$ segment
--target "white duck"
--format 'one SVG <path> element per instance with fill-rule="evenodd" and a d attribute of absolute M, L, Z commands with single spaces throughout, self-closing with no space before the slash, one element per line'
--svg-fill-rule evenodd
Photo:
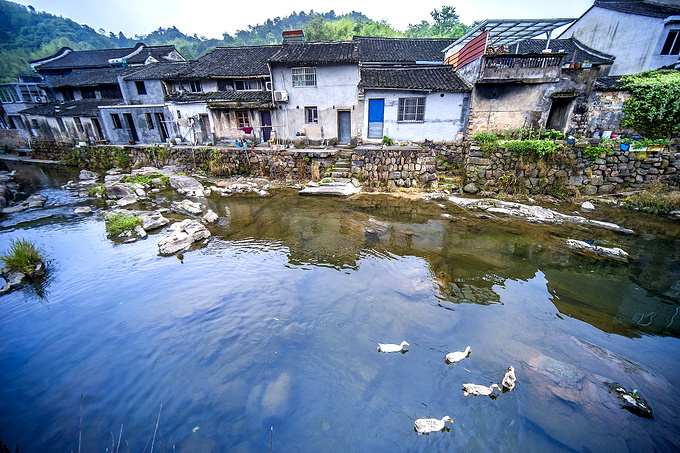
<path fill-rule="evenodd" d="M 387 344 L 379 343 L 378 346 L 378 351 L 386 353 L 403 352 L 405 346 L 410 346 L 408 342 L 404 341 L 402 341 L 399 345 L 395 344 Z"/>
<path fill-rule="evenodd" d="M 516 381 L 516 377 L 513 366 L 510 366 L 507 371 L 503 379 L 502 383 L 503 387 L 510 391 L 514 389 Z"/>
<path fill-rule="evenodd" d="M 446 355 L 446 361 L 450 363 L 454 363 L 459 361 L 468 357 L 471 351 L 471 347 L 467 346 L 464 352 L 458 351 L 452 352 Z"/>
<path fill-rule="evenodd" d="M 471 395 L 480 396 L 478 395 L 487 396 L 492 396 L 494 389 L 501 389 L 497 384 L 493 384 L 488 387 L 481 385 L 468 383 L 464 385 L 463 392 L 465 396 Z"/>
<path fill-rule="evenodd" d="M 437 419 L 417 419 L 415 422 L 415 431 L 419 434 L 427 434 L 431 432 L 440 431 L 444 430 L 446 421 L 453 423 L 453 420 L 448 416 L 444 416 L 441 420 Z"/>

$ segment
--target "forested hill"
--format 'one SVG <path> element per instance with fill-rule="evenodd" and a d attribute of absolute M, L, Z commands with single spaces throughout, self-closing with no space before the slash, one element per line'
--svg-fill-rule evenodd
<path fill-rule="evenodd" d="M 36 10 L 30 6 L 26 7 L 10 1 L 0 0 L 0 81 L 15 81 L 18 74 L 31 72 L 28 61 L 39 59 L 53 54 L 62 47 L 69 47 L 75 50 L 85 50 L 133 46 L 140 41 L 148 45 L 173 45 L 188 59 L 193 59 L 218 46 L 258 45 L 280 43 L 283 30 L 304 29 L 308 40 L 339 40 L 350 39 L 354 36 L 411 37 L 460 37 L 471 27 L 460 23 L 453 7 L 445 6 L 441 9 L 432 11 L 433 22 L 422 21 L 403 32 L 395 31 L 387 22 L 376 22 L 357 12 L 337 16 L 333 10 L 326 13 L 308 12 L 295 12 L 283 18 L 278 17 L 237 32 L 233 35 L 224 32 L 222 39 L 208 39 L 204 37 L 186 35 L 175 27 L 161 28 L 147 35 L 138 35 L 128 38 L 122 33 L 105 35 L 103 29 L 98 32 L 86 25 L 79 24 L 69 19 Z"/>

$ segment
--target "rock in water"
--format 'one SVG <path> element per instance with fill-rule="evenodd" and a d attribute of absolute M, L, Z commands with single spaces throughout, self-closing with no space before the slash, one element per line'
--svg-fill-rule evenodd
<path fill-rule="evenodd" d="M 584 211 L 593 211 L 595 210 L 595 206 L 590 202 L 586 201 L 581 205 L 581 209 Z"/>
<path fill-rule="evenodd" d="M 193 178 L 189 176 L 183 175 L 173 175 L 169 176 L 169 185 L 176 190 L 181 194 L 192 197 L 201 197 L 205 196 L 203 187 L 200 182 Z"/>
<path fill-rule="evenodd" d="M 654 418 L 652 409 L 647 402 L 642 396 L 638 395 L 637 390 L 633 390 L 632 392 L 627 391 L 623 386 L 616 382 L 605 383 L 610 392 L 616 396 L 622 408 L 627 410 L 637 416 L 650 419 Z"/>

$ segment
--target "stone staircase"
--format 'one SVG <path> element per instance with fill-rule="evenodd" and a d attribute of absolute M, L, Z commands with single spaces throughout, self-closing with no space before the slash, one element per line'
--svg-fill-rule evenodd
<path fill-rule="evenodd" d="M 334 165 L 330 169 L 326 170 L 324 174 L 324 178 L 332 178 L 336 180 L 346 179 L 347 180 L 351 179 L 352 175 L 351 170 L 351 151 L 340 151 L 337 155 L 337 159 Z"/>

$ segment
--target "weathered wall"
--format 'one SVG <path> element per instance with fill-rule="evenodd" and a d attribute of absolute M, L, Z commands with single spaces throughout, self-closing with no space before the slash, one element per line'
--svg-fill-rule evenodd
<path fill-rule="evenodd" d="M 677 56 L 660 57 L 660 50 L 667 33 L 664 34 L 664 19 L 628 14 L 601 8 L 594 6 L 558 38 L 566 38 L 573 37 L 589 47 L 616 57 L 611 70 L 611 75 L 616 75 L 639 72 L 646 69 L 654 69 L 662 65 L 671 64 L 677 62 Z"/>
<path fill-rule="evenodd" d="M 423 142 L 427 140 L 436 141 L 452 141 L 456 140 L 458 132 L 464 132 L 468 110 L 470 93 L 453 93 L 449 92 L 421 93 L 410 91 L 384 90 L 371 90 L 365 89 L 364 100 L 363 131 L 362 135 L 364 142 L 375 142 L 380 143 L 382 139 L 368 139 L 368 111 L 370 99 L 384 99 L 384 109 L 383 134 L 396 141 L 404 141 Z M 399 98 L 408 98 L 425 96 L 425 114 L 423 122 L 398 122 L 398 112 Z"/>
<path fill-rule="evenodd" d="M 352 174 L 358 176 L 360 180 L 373 184 L 381 184 L 392 187 L 427 187 L 436 186 L 437 177 L 436 170 L 436 154 L 435 150 L 423 147 L 413 148 L 388 147 L 387 149 L 376 150 L 368 149 L 355 149 L 351 157 L 351 168 Z"/>
<path fill-rule="evenodd" d="M 15 129 L 0 129 L 0 148 L 4 149 L 6 146 L 8 150 L 19 149 L 24 149 L 28 147 L 28 140 L 22 136 L 19 130 Z"/>
<path fill-rule="evenodd" d="M 140 143 L 158 143 L 163 142 L 160 131 L 160 126 L 156 117 L 155 113 L 163 113 L 166 120 L 169 116 L 167 109 L 161 105 L 147 105 L 135 106 L 130 105 L 126 106 L 114 106 L 100 107 L 100 122 L 105 136 L 111 144 L 120 145 L 128 144 L 132 137 L 124 116 L 125 112 L 131 114 Z M 120 120 L 122 128 L 118 129 L 114 127 L 113 121 L 111 115 L 116 113 Z M 146 112 L 152 115 L 152 120 L 153 129 L 149 128 L 146 118 Z M 175 138 L 171 124 L 167 124 L 169 138 Z"/>
<path fill-rule="evenodd" d="M 616 133 L 629 133 L 629 129 L 622 128 L 621 123 L 623 116 L 622 110 L 624 102 L 628 100 L 632 95 L 626 91 L 611 91 L 593 91 L 589 101 L 585 123 L 587 130 L 592 131 L 596 129 L 603 131 L 610 130 Z M 583 133 L 587 132 L 584 129 Z"/>
<path fill-rule="evenodd" d="M 97 138 L 96 128 L 92 124 L 91 119 L 87 117 L 78 117 L 80 121 L 81 127 L 77 127 L 74 117 L 59 117 L 59 118 L 34 115 L 24 115 L 23 116 L 25 125 L 30 129 L 32 138 L 37 137 L 49 139 L 64 139 L 66 140 L 73 139 L 77 141 L 86 141 Z"/>
<path fill-rule="evenodd" d="M 210 109 L 210 121 L 214 136 L 217 143 L 233 140 L 239 140 L 247 139 L 252 141 L 259 142 L 262 135 L 262 124 L 260 110 L 255 109 L 241 110 L 248 113 L 250 125 L 253 129 L 252 134 L 246 134 L 238 127 L 237 110 L 233 109 Z"/>

